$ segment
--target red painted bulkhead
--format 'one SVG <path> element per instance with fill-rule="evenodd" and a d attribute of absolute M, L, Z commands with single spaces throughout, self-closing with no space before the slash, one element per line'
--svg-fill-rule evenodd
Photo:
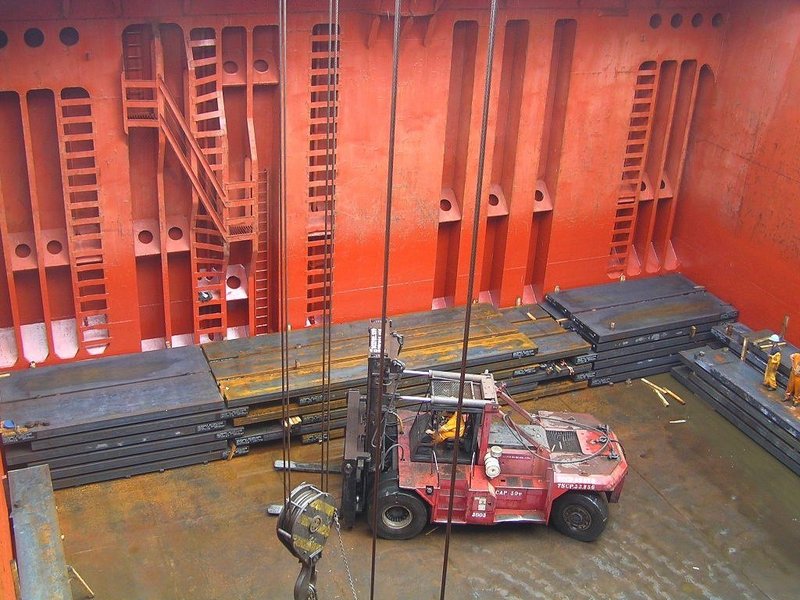
<path fill-rule="evenodd" d="M 0 2 L 0 120 L 0 232 L 4 277 L 0 277 L 0 368 L 10 368 L 274 331 L 277 323 L 277 182 L 280 134 L 277 13 L 243 1 L 226 3 L 224 16 L 213 3 L 196 0 L 109 2 L 52 0 L 34 3 Z M 798 109 L 791 99 L 797 86 L 798 8 L 791 2 L 752 3 L 721 0 L 686 2 L 521 0 L 501 3 L 494 55 L 476 276 L 479 298 L 501 306 L 538 299 L 548 290 L 680 270 L 736 305 L 751 326 L 779 329 L 784 315 L 794 315 L 800 284 L 792 266 L 798 249 L 797 172 Z M 334 171 L 326 162 L 325 145 L 335 146 L 335 237 L 332 307 L 336 323 L 379 313 L 390 91 L 391 27 L 387 2 L 342 2 L 339 34 L 330 39 L 326 4 L 292 2 L 288 16 L 287 127 L 289 314 L 293 328 L 319 323 L 331 296 L 324 274 L 326 187 Z M 389 300 L 392 313 L 465 303 L 489 17 L 485 2 L 417 0 L 403 4 Z M 338 43 L 339 63 L 335 112 L 327 112 L 327 66 Z M 326 122 L 333 122 L 335 142 L 325 140 Z"/>

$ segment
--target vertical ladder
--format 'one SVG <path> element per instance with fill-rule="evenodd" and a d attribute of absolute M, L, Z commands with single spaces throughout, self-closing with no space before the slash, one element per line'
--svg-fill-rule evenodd
<path fill-rule="evenodd" d="M 216 33 L 212 28 L 192 29 L 186 40 L 189 82 L 190 125 L 194 136 L 212 170 L 222 184 L 227 183 L 228 177 L 227 153 L 228 149 L 222 87 Z"/>
<path fill-rule="evenodd" d="M 100 205 L 99 169 L 97 165 L 95 141 L 95 127 L 89 94 L 73 94 L 81 97 L 65 98 L 56 95 L 56 110 L 63 191 L 65 206 L 66 226 L 72 273 L 73 294 L 75 302 L 76 322 L 80 347 L 91 355 L 104 352 L 111 340 L 109 327 L 109 295 L 107 287 L 102 240 L 102 223 Z"/>
<path fill-rule="evenodd" d="M 128 80 L 138 80 L 145 79 L 144 68 L 143 41 L 144 43 L 142 26 L 128 27 L 123 33 L 123 70 Z"/>
<path fill-rule="evenodd" d="M 652 126 L 658 80 L 657 76 L 658 68 L 657 62 L 646 63 L 639 69 L 634 90 L 633 106 L 631 111 L 622 172 L 622 181 L 618 195 L 616 212 L 613 222 L 612 237 L 608 272 L 615 275 L 623 274 L 631 259 L 633 237 L 636 225 L 638 203 L 645 174 L 644 167 Z"/>
<path fill-rule="evenodd" d="M 269 240 L 269 190 L 268 175 L 266 171 L 259 175 L 257 193 L 257 233 L 256 237 L 254 270 L 255 284 L 254 317 L 254 335 L 269 333 Z"/>
<path fill-rule="evenodd" d="M 158 105 L 155 87 L 151 80 L 152 64 L 151 66 L 149 48 L 151 42 L 149 32 L 144 25 L 129 26 L 123 33 L 123 55 L 122 90 L 124 129 L 127 135 L 129 127 L 158 127 Z"/>
<path fill-rule="evenodd" d="M 213 28 L 192 29 L 185 40 L 188 68 L 189 125 L 191 133 L 219 184 L 223 186 L 227 183 L 227 141 L 220 69 L 216 33 Z M 191 253 L 193 293 L 194 338 L 196 343 L 224 339 L 227 331 L 226 276 L 229 252 L 224 230 L 220 231 L 199 200 L 198 193 L 193 190 Z M 198 159 L 193 159 L 192 169 L 196 172 Z"/>
<path fill-rule="evenodd" d="M 194 336 L 196 344 L 224 339 L 226 332 L 227 316 L 225 295 L 226 291 L 226 273 L 228 261 L 228 246 L 211 218 L 205 213 L 205 209 L 197 203 L 193 217 L 191 266 L 192 270 L 194 317 Z"/>

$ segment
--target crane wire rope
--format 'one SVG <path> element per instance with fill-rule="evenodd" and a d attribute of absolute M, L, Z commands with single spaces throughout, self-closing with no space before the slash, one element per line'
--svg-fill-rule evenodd
<path fill-rule="evenodd" d="M 335 193 L 336 123 L 335 118 L 338 114 L 339 43 L 339 0 L 328 0 L 328 53 L 326 61 L 326 124 L 324 219 L 323 244 L 323 303 L 321 396 L 322 408 L 321 431 L 321 457 L 320 484 L 322 489 L 327 491 L 329 486 L 331 410 L 330 392 L 331 354 L 331 333 L 333 309 L 333 264 L 335 209 Z"/>
<path fill-rule="evenodd" d="M 279 0 L 279 35 L 280 121 L 280 142 L 279 207 L 279 241 L 278 245 L 279 263 L 279 311 L 278 322 L 281 339 L 281 398 L 283 443 L 282 445 L 283 463 L 286 467 L 291 464 L 291 434 L 289 424 L 289 387 L 288 316 L 288 283 L 287 228 L 287 154 L 286 113 L 287 109 L 286 92 L 287 18 L 287 0 Z M 283 468 L 283 481 L 284 503 L 288 501 L 291 488 L 291 468 Z"/>
<path fill-rule="evenodd" d="M 379 400 L 382 409 L 377 411 L 376 431 L 381 432 L 378 436 L 375 456 L 382 457 L 383 429 L 383 397 L 385 371 L 386 326 L 387 316 L 389 265 L 394 163 L 397 102 L 401 7 L 401 0 L 395 0 L 394 5 L 391 93 L 388 150 L 386 196 L 382 291 L 381 306 L 381 327 L 379 369 L 379 387 L 381 394 Z M 377 539 L 377 519 L 378 483 L 379 471 L 376 470 L 373 488 L 373 496 L 371 510 L 373 514 L 372 540 L 370 578 L 370 600 L 375 600 L 375 578 Z"/>
<path fill-rule="evenodd" d="M 491 88 L 497 6 L 497 0 L 491 0 L 488 35 L 486 65 L 477 172 L 469 271 L 464 322 L 464 331 L 460 369 L 458 401 L 456 412 L 456 440 L 461 434 L 461 425 L 463 410 L 463 400 L 469 340 L 469 334 L 477 255 L 477 247 L 480 219 L 480 206 L 482 193 Z M 440 600 L 445 599 L 455 489 L 457 468 L 458 452 L 454 451 L 452 456 L 447 516 L 440 591 Z"/>

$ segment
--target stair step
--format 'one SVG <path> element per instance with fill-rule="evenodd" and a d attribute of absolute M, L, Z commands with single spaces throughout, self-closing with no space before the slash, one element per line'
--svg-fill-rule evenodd
<path fill-rule="evenodd" d="M 99 185 L 95 183 L 94 184 L 78 185 L 67 185 L 66 190 L 68 194 L 74 193 L 89 192 L 97 192 L 99 189 Z"/>
<path fill-rule="evenodd" d="M 199 77 L 196 77 L 192 83 L 196 87 L 197 87 L 211 83 L 216 83 L 219 79 L 219 77 L 216 73 L 211 75 L 207 75 Z"/>
<path fill-rule="evenodd" d="M 61 121 L 64 125 L 79 124 L 85 124 L 92 125 L 93 123 L 91 115 L 81 115 L 79 116 L 62 116 Z"/>
<path fill-rule="evenodd" d="M 217 56 L 212 56 L 210 57 L 205 57 L 197 59 L 192 59 L 189 61 L 190 67 L 194 69 L 205 66 L 216 65 L 218 58 Z"/>
<path fill-rule="evenodd" d="M 217 43 L 216 38 L 204 38 L 206 39 L 192 40 L 188 40 L 188 45 L 192 48 L 207 47 L 211 47 L 216 46 Z"/>

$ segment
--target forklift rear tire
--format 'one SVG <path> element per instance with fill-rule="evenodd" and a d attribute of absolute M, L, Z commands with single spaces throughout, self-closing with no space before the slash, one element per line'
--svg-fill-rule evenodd
<path fill-rule="evenodd" d="M 581 541 L 588 542 L 596 540 L 603 533 L 609 516 L 608 503 L 605 494 L 575 492 L 568 492 L 556 500 L 549 520 L 557 530 L 571 538 Z"/>
<path fill-rule="evenodd" d="M 423 501 L 415 493 L 400 489 L 396 489 L 384 494 L 379 493 L 375 517 L 370 510 L 369 515 L 370 524 L 373 530 L 377 527 L 377 535 L 384 539 L 397 540 L 410 539 L 418 535 L 428 522 L 428 516 L 427 509 Z M 373 519 L 377 520 L 377 525 L 373 523 Z"/>

